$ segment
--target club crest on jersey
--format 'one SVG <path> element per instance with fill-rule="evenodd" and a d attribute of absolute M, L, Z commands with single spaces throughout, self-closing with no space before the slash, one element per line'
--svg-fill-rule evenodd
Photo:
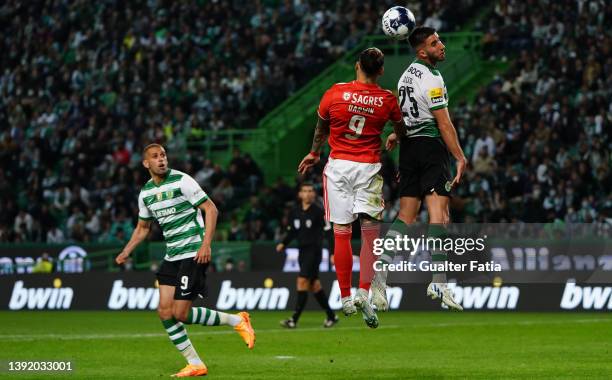
<path fill-rule="evenodd" d="M 305 223 L 306 227 L 307 228 L 311 228 L 312 224 L 312 221 L 309 219 L 307 219 Z"/>
<path fill-rule="evenodd" d="M 344 92 L 343 95 L 343 99 L 344 101 L 348 101 L 351 97 L 351 93 L 349 92 Z"/>

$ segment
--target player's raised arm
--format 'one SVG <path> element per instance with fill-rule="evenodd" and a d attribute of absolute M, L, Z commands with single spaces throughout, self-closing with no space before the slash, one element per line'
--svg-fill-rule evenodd
<path fill-rule="evenodd" d="M 143 241 L 145 240 L 148 235 L 150 231 L 151 221 L 147 220 L 139 219 L 136 228 L 135 228 L 129 241 L 124 248 L 121 253 L 117 256 L 115 260 L 117 264 L 123 264 L 136 247 Z"/>
<path fill-rule="evenodd" d="M 456 161 L 456 175 L 452 182 L 452 186 L 459 184 L 462 176 L 467 164 L 467 160 L 460 145 L 457 133 L 451 120 L 447 108 L 443 108 L 431 111 L 435 118 L 443 140 L 445 143 L 450 153 L 452 154 Z"/>
<path fill-rule="evenodd" d="M 316 164 L 319 160 L 320 150 L 323 145 L 327 139 L 330 133 L 329 120 L 324 119 L 319 115 L 316 126 L 312 144 L 310 153 L 303 158 L 298 167 L 298 172 L 303 175 L 308 169 Z"/>

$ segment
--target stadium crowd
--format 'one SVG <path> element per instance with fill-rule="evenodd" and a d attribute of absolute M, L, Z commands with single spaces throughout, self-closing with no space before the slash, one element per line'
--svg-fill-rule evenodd
<path fill-rule="evenodd" d="M 612 5 L 601 1 L 584 2 L 568 0 L 551 3 L 543 0 L 529 3 L 503 0 L 496 3 L 488 20 L 483 41 L 483 54 L 488 58 L 495 56 L 512 62 L 507 72 L 482 88 L 473 103 L 451 104 L 450 111 L 471 167 L 452 201 L 452 220 L 465 222 L 597 223 L 606 234 L 612 231 L 612 35 L 605 25 L 612 20 Z M 387 207 L 383 215 L 385 221 L 392 222 L 399 210 L 394 162 L 387 157 L 383 161 L 384 193 Z M 273 210 L 261 219 L 270 221 L 265 237 L 280 240 L 291 207 L 285 207 L 281 214 L 276 206 L 262 209 Z M 302 179 L 321 184 L 322 164 Z M 247 218 L 244 227 L 247 231 L 259 223 Z M 424 212 L 420 219 L 426 221 Z"/>
<path fill-rule="evenodd" d="M 228 240 L 278 239 L 286 222 L 288 204 L 295 199 L 295 187 L 279 179 L 273 186 L 264 186 L 262 169 L 247 155 L 237 152 L 226 169 L 203 157 L 195 142 L 203 138 L 201 132 L 235 128 L 254 128 L 261 117 L 368 34 L 378 33 L 378 20 L 391 1 L 333 1 L 179 2 L 150 0 L 129 2 L 45 1 L 6 1 L 0 8 L 2 24 L 0 82 L 0 242 L 124 241 L 130 236 L 135 219 L 137 194 L 148 174 L 140 167 L 140 149 L 148 142 L 161 142 L 168 147 L 172 167 L 193 174 L 220 206 L 229 222 Z M 519 1 L 497 1 L 485 30 L 484 51 L 487 57 L 514 57 L 508 72 L 481 90 L 474 104 L 458 104 L 450 109 L 473 168 L 452 204 L 458 220 L 587 221 L 608 219 L 612 208 L 610 150 L 612 48 L 610 32 L 603 26 L 611 20 L 611 5 L 600 2 L 563 1 L 552 3 L 537 0 L 528 6 Z M 449 1 L 414 1 L 409 5 L 425 24 L 444 30 L 455 30 L 470 14 L 476 3 L 468 0 L 460 7 Z M 391 220 L 398 210 L 394 163 L 384 160 L 386 219 Z M 306 178 L 319 185 L 321 167 Z M 247 200 L 250 205 L 245 213 L 231 212 Z"/>
<path fill-rule="evenodd" d="M 484 54 L 510 58 L 509 70 L 481 89 L 473 104 L 460 104 L 453 108 L 453 117 L 472 167 L 458 193 L 463 202 L 456 202 L 461 215 L 466 221 L 581 222 L 595 222 L 612 227 L 612 46 L 612 34 L 606 25 L 612 22 L 612 4 L 601 1 L 582 1 L 566 0 L 551 2 L 543 0 L 528 2 L 501 0 L 495 6 L 485 32 Z"/>
<path fill-rule="evenodd" d="M 130 236 L 136 213 L 136 196 L 147 175 L 140 166 L 140 151 L 147 142 L 166 143 L 174 167 L 195 173 L 226 214 L 254 192 L 254 186 L 261 182 L 261 172 L 248 156 L 244 158 L 247 173 L 238 161 L 224 168 L 202 159 L 200 151 L 187 150 L 187 141 L 202 139 L 202 131 L 216 131 L 226 128 L 254 128 L 261 117 L 360 40 L 362 36 L 379 30 L 377 20 L 391 2 L 369 1 L 190 1 L 49 1 L 36 0 L 28 2 L 9 1 L 0 6 L 2 25 L 0 71 L 0 241 L 20 242 L 25 241 L 124 241 Z M 424 2 L 421 11 L 444 28 L 453 28 L 459 14 L 450 11 L 449 1 L 434 5 Z"/>

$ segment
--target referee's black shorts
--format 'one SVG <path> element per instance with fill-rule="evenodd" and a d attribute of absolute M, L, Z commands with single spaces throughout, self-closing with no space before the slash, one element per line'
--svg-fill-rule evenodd
<path fill-rule="evenodd" d="M 174 300 L 193 300 L 199 296 L 203 298 L 207 295 L 206 275 L 208 264 L 198 264 L 193 257 L 180 260 L 172 261 L 164 260 L 156 274 L 159 285 L 175 286 Z"/>
<path fill-rule="evenodd" d="M 410 197 L 423 198 L 429 194 L 436 193 L 442 196 L 450 196 L 450 185 L 452 181 L 450 166 L 451 164 L 450 155 L 444 143 L 440 138 L 426 137 L 415 137 L 411 138 L 403 138 L 400 145 L 400 157 L 399 161 L 400 183 L 399 189 L 400 197 Z"/>
<path fill-rule="evenodd" d="M 299 276 L 307 278 L 313 280 L 319 278 L 319 266 L 321 262 L 322 258 L 322 246 L 310 246 L 299 247 L 299 255 L 298 260 L 300 268 Z"/>

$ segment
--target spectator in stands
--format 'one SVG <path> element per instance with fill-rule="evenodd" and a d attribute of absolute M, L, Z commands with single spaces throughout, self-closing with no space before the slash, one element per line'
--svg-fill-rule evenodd
<path fill-rule="evenodd" d="M 1 9 L 7 16 L 0 45 L 7 53 L 0 57 L 0 224 L 0 240 L 63 240 L 75 232 L 65 228 L 76 204 L 87 216 L 75 235 L 84 239 L 110 239 L 110 228 L 136 216 L 134 200 L 144 180 L 138 151 L 143 143 L 160 142 L 172 145 L 210 195 L 228 175 L 227 167 L 201 160 L 203 144 L 210 142 L 212 131 L 233 128 L 255 128 L 261 118 L 359 41 L 359 37 L 381 31 L 376 22 L 389 5 L 387 1 L 370 0 L 359 2 L 285 2 L 277 7 L 268 3 L 194 2 L 122 2 L 112 8 L 106 3 L 76 2 L 39 11 L 35 2 L 4 3 Z M 512 63 L 506 73 L 481 89 L 474 104 L 455 108 L 458 132 L 474 163 L 483 148 L 498 167 L 479 173 L 478 187 L 460 186 L 458 196 L 483 203 L 481 192 L 484 182 L 511 206 L 496 211 L 500 219 L 511 220 L 522 215 L 523 200 L 539 183 L 543 203 L 552 188 L 564 204 L 556 216 L 597 220 L 610 216 L 609 194 L 612 177 L 610 150 L 612 63 L 610 53 L 612 6 L 600 1 L 578 2 L 572 0 L 528 2 L 497 0 L 485 28 L 484 55 L 511 58 Z M 226 218 L 251 195 L 261 195 L 262 215 L 245 223 L 244 234 L 257 238 L 272 236 L 286 204 L 293 201 L 294 188 L 280 181 L 267 190 L 261 171 L 248 155 L 238 152 L 242 163 L 231 175 L 232 198 L 227 200 L 227 183 L 217 191 L 226 203 Z M 410 8 L 425 22 L 442 24 L 442 30 L 456 30 L 481 2 L 444 0 L 433 2 L 417 2 Z M 15 221 L 21 208 L 37 222 L 20 234 L 22 223 Z M 385 196 L 394 200 L 393 170 L 385 175 Z M 108 230 L 100 214 L 100 230 L 95 232 L 95 218 L 86 211 L 91 208 L 107 214 Z M 320 168 L 312 171 L 305 180 L 320 184 Z M 546 179 L 526 175 L 526 170 L 535 172 L 539 169 Z M 487 208 L 482 206 L 471 218 L 483 218 Z M 232 19 L 232 23 L 217 23 L 216 19 Z M 579 178 L 574 173 L 584 161 Z M 224 143 L 220 134 L 215 141 Z"/>
<path fill-rule="evenodd" d="M 32 216 L 23 209 L 20 209 L 19 212 L 15 218 L 14 225 L 14 231 L 18 234 L 22 234 L 26 236 L 30 236 L 33 232 L 34 222 Z"/>

